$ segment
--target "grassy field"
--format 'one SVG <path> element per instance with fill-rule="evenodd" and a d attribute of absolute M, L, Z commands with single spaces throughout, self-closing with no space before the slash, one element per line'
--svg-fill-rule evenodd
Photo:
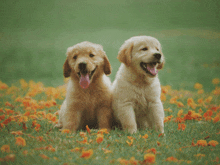
<path fill-rule="evenodd" d="M 0 102 L 0 164 L 53 164 L 61 164 L 65 165 L 78 164 L 92 164 L 96 165 L 111 164 L 189 164 L 198 165 L 202 164 L 213 165 L 219 164 L 220 150 L 219 146 L 220 138 L 220 103 L 219 99 L 220 89 L 218 85 L 220 80 L 215 78 L 210 84 L 213 91 L 209 93 L 204 93 L 202 84 L 196 83 L 193 91 L 181 90 L 175 90 L 168 86 L 163 86 L 161 98 L 163 102 L 165 110 L 165 136 L 162 135 L 152 130 L 140 130 L 135 134 L 131 135 L 118 129 L 108 132 L 105 130 L 95 130 L 87 128 L 87 131 L 79 131 L 75 134 L 71 133 L 67 130 L 59 131 L 53 127 L 58 120 L 58 110 L 65 96 L 65 86 L 55 88 L 51 87 L 45 87 L 42 83 L 28 82 L 22 79 L 13 86 L 9 86 L 4 83 L 0 82 L 0 94 L 1 98 Z"/>
<path fill-rule="evenodd" d="M 137 0 L 113 0 L 109 1 L 97 0 L 90 1 L 86 0 L 79 1 L 65 0 L 61 1 L 55 0 L 39 1 L 15 0 L 6 1 L 2 0 L 0 4 L 0 18 L 1 22 L 0 31 L 0 131 L 0 164 L 109 164 L 206 164 L 220 164 L 219 146 L 215 144 L 220 142 L 219 131 L 220 103 L 219 99 L 220 47 L 220 15 L 219 11 L 220 1 L 216 0 L 169 0 L 165 1 L 157 0 L 149 0 L 145 1 Z M 158 137 L 159 133 L 152 130 L 140 130 L 137 134 L 131 135 L 119 130 L 114 130 L 109 133 L 98 133 L 96 129 L 90 132 L 80 131 L 75 134 L 60 132 L 52 127 L 58 118 L 57 112 L 65 96 L 65 89 L 61 86 L 63 82 L 63 72 L 62 67 L 66 57 L 66 49 L 70 46 L 86 40 L 103 45 L 113 69 L 110 77 L 113 82 L 120 64 L 116 57 L 120 47 L 126 39 L 138 35 L 148 35 L 156 37 L 161 43 L 166 60 L 165 68 L 158 73 L 163 87 L 161 98 L 164 104 L 165 112 L 165 137 Z"/>

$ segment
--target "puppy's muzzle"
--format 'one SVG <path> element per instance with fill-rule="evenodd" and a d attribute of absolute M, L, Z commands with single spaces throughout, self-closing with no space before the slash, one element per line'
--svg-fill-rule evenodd
<path fill-rule="evenodd" d="M 87 63 L 85 62 L 83 62 L 79 64 L 78 67 L 81 73 L 82 74 L 86 74 L 87 72 Z"/>

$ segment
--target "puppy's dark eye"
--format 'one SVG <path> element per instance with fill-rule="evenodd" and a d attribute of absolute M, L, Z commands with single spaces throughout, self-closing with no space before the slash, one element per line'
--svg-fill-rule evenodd
<path fill-rule="evenodd" d="M 92 54 L 88 55 L 91 57 L 94 57 L 94 55 Z"/>
<path fill-rule="evenodd" d="M 157 51 L 160 51 L 158 50 L 160 49 L 156 48 Z"/>
<path fill-rule="evenodd" d="M 146 47 L 140 50 L 146 51 L 149 49 Z"/>
<path fill-rule="evenodd" d="M 77 59 L 77 55 L 76 55 L 72 57 L 74 58 L 73 59 L 77 60 L 75 59 Z"/>

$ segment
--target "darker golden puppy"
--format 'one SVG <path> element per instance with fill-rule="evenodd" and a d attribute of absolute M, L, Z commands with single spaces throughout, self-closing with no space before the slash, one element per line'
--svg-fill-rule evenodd
<path fill-rule="evenodd" d="M 100 45 L 85 41 L 77 44 L 67 49 L 67 58 L 64 64 L 64 77 L 70 77 L 67 87 L 67 91 L 66 98 L 63 103 L 59 115 L 59 120 L 56 126 L 63 129 L 68 129 L 74 132 L 79 129 L 84 129 L 87 124 L 91 127 L 102 128 L 106 128 L 110 130 L 111 126 L 112 115 L 111 100 L 112 102 L 111 80 L 105 75 L 109 75 L 111 72 L 111 67 L 108 59 L 101 45 Z"/>

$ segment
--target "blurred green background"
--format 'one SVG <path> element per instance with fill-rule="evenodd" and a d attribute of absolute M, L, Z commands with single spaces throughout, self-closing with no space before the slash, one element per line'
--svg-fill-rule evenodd
<path fill-rule="evenodd" d="M 67 48 L 75 44 L 86 40 L 103 45 L 111 63 L 113 70 L 110 77 L 113 82 L 116 73 L 120 64 L 117 59 L 117 54 L 120 47 L 126 39 L 136 35 L 148 35 L 156 37 L 161 43 L 166 60 L 165 68 L 159 74 L 162 85 L 170 85 L 176 89 L 182 88 L 187 89 L 191 89 L 196 82 L 203 83 L 205 91 L 213 89 L 211 82 L 213 78 L 219 77 L 220 69 L 220 0 L 112 0 L 39 0 L 35 1 L 31 0 L 0 0 L 0 18 L 1 22 L 0 31 L 0 80 L 8 84 L 16 82 L 23 77 L 26 80 L 42 81 L 47 86 L 57 86 L 63 84 L 63 80 L 62 67 L 66 57 L 65 53 Z"/>

